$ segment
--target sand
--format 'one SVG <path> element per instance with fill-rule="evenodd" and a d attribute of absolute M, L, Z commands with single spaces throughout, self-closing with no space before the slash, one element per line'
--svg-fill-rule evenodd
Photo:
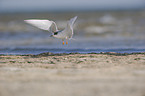
<path fill-rule="evenodd" d="M 67 54 L 45 55 L 43 54 L 35 56 L 33 55 L 18 56 L 8 55 L 10 56 L 2 55 L 0 57 L 0 96 L 145 96 L 145 54 L 117 54 L 111 53 L 113 54 Z"/>

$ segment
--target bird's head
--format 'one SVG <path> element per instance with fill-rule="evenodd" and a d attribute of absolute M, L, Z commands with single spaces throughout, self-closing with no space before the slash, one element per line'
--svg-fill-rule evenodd
<path fill-rule="evenodd" d="M 54 32 L 49 36 L 52 37 L 57 37 L 58 32 Z"/>

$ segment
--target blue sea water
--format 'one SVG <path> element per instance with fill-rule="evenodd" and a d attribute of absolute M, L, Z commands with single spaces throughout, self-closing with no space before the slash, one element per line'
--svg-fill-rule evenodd
<path fill-rule="evenodd" d="M 145 52 L 145 49 L 127 49 L 129 48 L 125 49 L 54 49 L 56 48 L 52 49 L 45 49 L 39 48 L 41 49 L 35 48 L 27 48 L 29 49 L 25 48 L 24 49 L 22 48 L 16 48 L 14 49 L 0 49 L 0 53 L 2 54 L 9 55 L 17 55 L 32 54 L 36 55 L 38 54 L 47 52 L 56 53 L 84 53 L 82 54 L 87 53 L 100 53 L 104 52 L 104 53 L 108 52 L 123 53 L 140 53 Z"/>
<path fill-rule="evenodd" d="M 70 53 L 74 52 L 83 53 L 94 53 L 107 52 L 128 53 L 145 52 L 145 15 L 144 11 L 121 11 L 117 12 L 115 11 L 103 12 L 99 12 L 95 11 L 97 12 L 82 12 L 50 13 L 34 13 L 9 14 L 1 14 L 0 17 L 0 54 L 9 54 L 13 55 L 20 54 L 20 55 L 27 54 L 39 54 L 44 52 L 61 53 Z M 45 31 L 40 30 L 36 28 L 26 24 L 23 20 L 25 19 L 34 18 L 38 18 L 54 20 L 60 29 L 61 29 L 65 28 L 67 20 L 76 15 L 78 16 L 78 18 L 75 24 L 74 29 L 74 40 L 69 40 L 69 41 L 68 45 L 62 45 L 62 41 L 58 39 L 52 38 L 49 37 L 50 33 Z"/>

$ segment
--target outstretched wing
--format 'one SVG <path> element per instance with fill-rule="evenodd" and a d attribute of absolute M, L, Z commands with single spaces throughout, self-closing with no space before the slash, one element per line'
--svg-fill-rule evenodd
<path fill-rule="evenodd" d="M 29 20 L 24 20 L 25 22 L 34 26 L 43 30 L 46 30 L 52 32 L 56 32 L 58 30 L 55 22 L 53 21 L 46 20 L 32 19 L 27 19 Z"/>
<path fill-rule="evenodd" d="M 67 22 L 67 25 L 64 31 L 64 33 L 68 38 L 72 38 L 73 34 L 73 26 L 77 18 L 77 16 L 76 16 L 72 18 Z"/>
<path fill-rule="evenodd" d="M 74 17 L 69 20 L 69 24 L 72 29 L 73 29 L 73 26 L 77 18 L 77 16 Z"/>

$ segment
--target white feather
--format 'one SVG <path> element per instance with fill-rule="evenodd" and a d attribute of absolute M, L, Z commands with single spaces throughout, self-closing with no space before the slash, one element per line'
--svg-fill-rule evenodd
<path fill-rule="evenodd" d="M 66 39 L 72 39 L 73 33 L 73 27 L 75 20 L 76 22 L 77 16 L 76 16 L 72 18 L 67 22 L 67 25 L 64 30 L 61 30 L 61 31 L 57 29 L 56 23 L 54 21 L 44 20 L 34 19 L 24 20 L 25 22 L 34 26 L 38 28 L 52 32 L 55 32 L 53 33 L 58 32 L 57 35 L 52 34 L 53 37 L 58 38 L 63 40 Z"/>
<path fill-rule="evenodd" d="M 72 38 L 73 34 L 73 27 L 75 20 L 76 22 L 77 16 L 76 16 L 72 18 L 67 22 L 67 25 L 64 31 L 64 34 L 66 34 L 67 38 L 70 38 L 68 39 Z"/>
<path fill-rule="evenodd" d="M 70 27 L 71 26 L 73 29 L 73 26 L 77 18 L 77 16 L 74 17 L 69 20 Z"/>
<path fill-rule="evenodd" d="M 27 19 L 29 20 L 24 20 L 25 22 L 34 26 L 43 30 L 45 30 L 50 31 L 50 27 L 51 29 L 51 31 L 55 32 L 58 30 L 56 25 L 54 21 L 45 20 L 33 19 Z"/>

